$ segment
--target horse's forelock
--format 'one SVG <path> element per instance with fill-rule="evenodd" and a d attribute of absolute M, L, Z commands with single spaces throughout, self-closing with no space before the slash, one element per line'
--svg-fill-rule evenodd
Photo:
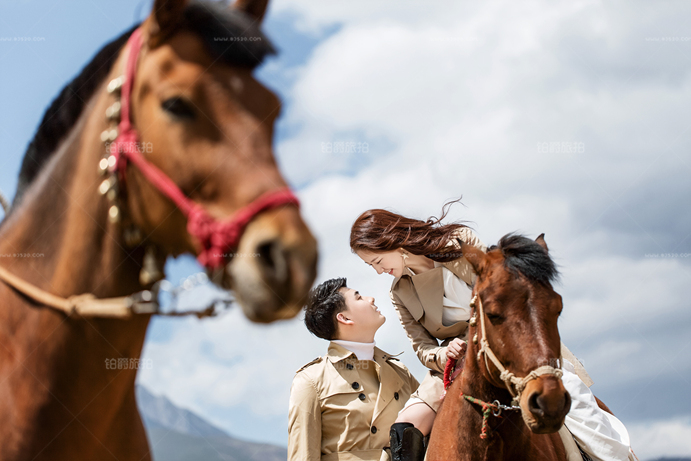
<path fill-rule="evenodd" d="M 490 251 L 494 249 L 501 251 L 504 258 L 504 267 L 511 272 L 523 275 L 530 280 L 545 285 L 549 285 L 558 279 L 559 273 L 556 265 L 549 255 L 547 251 L 535 241 L 519 234 L 511 233 L 502 237 L 497 246 L 490 247 Z"/>

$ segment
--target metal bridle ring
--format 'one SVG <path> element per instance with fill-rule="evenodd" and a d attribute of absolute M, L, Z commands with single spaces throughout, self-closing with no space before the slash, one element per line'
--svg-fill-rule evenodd
<path fill-rule="evenodd" d="M 502 412 L 502 407 L 500 402 L 498 401 L 500 400 L 496 400 L 491 404 L 493 405 L 497 408 L 491 413 L 496 417 L 500 417 L 500 416 Z"/>

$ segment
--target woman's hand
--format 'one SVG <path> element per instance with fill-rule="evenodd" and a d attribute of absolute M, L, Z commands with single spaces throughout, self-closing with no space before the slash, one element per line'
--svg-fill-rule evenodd
<path fill-rule="evenodd" d="M 455 338 L 448 344 L 446 352 L 447 359 L 453 359 L 457 360 L 466 354 L 467 347 L 467 343 L 459 338 Z"/>

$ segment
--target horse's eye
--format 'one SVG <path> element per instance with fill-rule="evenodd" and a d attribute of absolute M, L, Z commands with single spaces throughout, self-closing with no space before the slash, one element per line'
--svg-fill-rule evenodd
<path fill-rule="evenodd" d="M 195 114 L 194 110 L 192 106 L 189 102 L 184 99 L 180 97 L 173 97 L 164 101 L 161 105 L 162 109 L 167 112 L 171 115 L 179 119 L 184 120 L 191 120 L 195 118 Z"/>
<path fill-rule="evenodd" d="M 497 314 L 487 313 L 486 312 L 487 317 L 489 320 L 493 325 L 501 323 L 503 320 L 504 319 L 503 316 Z"/>

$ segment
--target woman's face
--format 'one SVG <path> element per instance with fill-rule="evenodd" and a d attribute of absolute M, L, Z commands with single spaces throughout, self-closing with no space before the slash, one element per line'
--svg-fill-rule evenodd
<path fill-rule="evenodd" d="M 400 277 L 404 272 L 404 265 L 401 251 L 397 250 L 385 252 L 371 252 L 366 250 L 362 250 L 355 253 L 366 263 L 375 269 L 378 274 L 386 273 L 395 277 Z"/>

